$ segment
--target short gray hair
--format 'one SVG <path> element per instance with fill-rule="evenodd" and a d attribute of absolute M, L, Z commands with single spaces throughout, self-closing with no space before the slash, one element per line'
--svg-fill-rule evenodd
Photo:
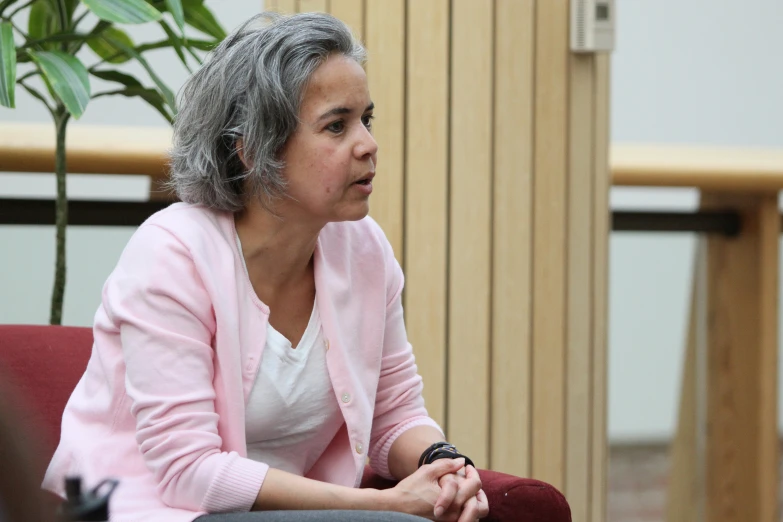
<path fill-rule="evenodd" d="M 280 151 L 299 124 L 299 111 L 307 83 L 316 69 L 332 54 L 341 54 L 363 64 L 366 58 L 366 51 L 343 22 L 327 14 L 307 13 L 285 16 L 267 12 L 254 17 L 231 34 L 208 56 L 203 65 L 184 85 L 179 98 L 179 109 L 174 126 L 174 142 L 171 154 L 171 177 L 169 185 L 182 201 L 231 212 L 242 210 L 250 197 L 260 197 L 263 205 L 286 194 L 286 185 L 279 156 Z M 245 168 L 237 153 L 237 141 L 243 139 L 243 153 L 250 168 Z"/>

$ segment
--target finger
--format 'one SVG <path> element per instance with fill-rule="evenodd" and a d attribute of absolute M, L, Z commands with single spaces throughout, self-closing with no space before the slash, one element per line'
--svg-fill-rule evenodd
<path fill-rule="evenodd" d="M 486 494 L 483 489 L 479 491 L 476 497 L 478 501 L 479 509 L 479 517 L 482 518 L 488 516 L 489 512 L 489 503 Z"/>
<path fill-rule="evenodd" d="M 476 496 L 482 487 L 481 481 L 477 474 L 473 474 L 461 480 L 459 486 L 459 492 L 457 498 L 457 502 L 461 504 L 466 502 L 468 499 Z"/>
<path fill-rule="evenodd" d="M 475 467 L 471 466 L 472 465 L 467 465 L 465 469 L 466 469 L 466 477 L 470 479 L 475 478 L 481 485 L 481 479 L 479 474 Z"/>
<path fill-rule="evenodd" d="M 440 480 L 441 491 L 434 505 L 434 515 L 436 519 L 440 518 L 446 510 L 447 511 L 454 501 L 458 491 L 458 484 L 452 475 L 444 475 Z"/>
<path fill-rule="evenodd" d="M 463 467 L 465 462 L 464 458 L 460 458 L 456 459 L 440 459 L 426 466 L 428 475 L 432 478 L 436 480 L 447 474 L 454 473 L 459 469 Z"/>
<path fill-rule="evenodd" d="M 472 497 L 464 504 L 462 512 L 457 522 L 475 522 L 479 518 L 478 501 L 476 497 Z"/>

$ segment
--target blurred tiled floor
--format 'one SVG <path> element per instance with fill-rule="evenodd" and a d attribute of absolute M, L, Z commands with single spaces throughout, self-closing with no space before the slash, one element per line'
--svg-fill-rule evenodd
<path fill-rule="evenodd" d="M 664 444 L 653 445 L 613 445 L 610 449 L 608 480 L 607 522 L 665 522 L 666 506 L 666 492 L 669 464 L 668 445 Z M 779 489 L 780 497 L 783 501 L 783 480 Z M 783 502 L 780 503 L 781 522 L 783 522 Z M 783 479 L 783 461 L 781 461 L 780 475 Z M 783 456 L 783 440 L 781 440 L 781 453 Z"/>
<path fill-rule="evenodd" d="M 665 522 L 666 483 L 669 463 L 668 454 L 668 446 L 663 445 L 631 445 L 613 446 L 610 450 L 610 457 L 608 475 L 608 489 L 607 522 Z"/>

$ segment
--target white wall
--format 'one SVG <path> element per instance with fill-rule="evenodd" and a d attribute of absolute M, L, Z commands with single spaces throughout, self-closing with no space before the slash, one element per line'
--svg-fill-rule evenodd
<path fill-rule="evenodd" d="M 612 97 L 612 139 L 618 141 L 783 146 L 783 0 L 618 0 L 618 46 L 613 58 Z M 614 234 L 611 241 L 609 431 L 612 439 L 650 439 L 670 436 L 674 429 L 694 239 L 686 235 Z M 53 272 L 53 227 L 0 227 L 0 323 L 46 323 Z M 72 227 L 69 232 L 69 276 L 64 317 L 65 324 L 89 325 L 99 301 L 101 287 L 132 231 L 127 229 Z M 94 102 L 79 124 L 167 125 L 155 112 L 136 100 L 112 98 Z M 70 197 L 145 199 L 148 182 L 133 177 L 72 176 L 69 185 Z M 694 208 L 697 196 L 691 191 L 613 190 L 612 203 L 615 208 Z M 53 197 L 55 187 L 51 176 L 0 174 L 0 196 Z M 260 7 L 258 0 L 207 1 L 227 28 L 233 28 Z M 48 113 L 22 92 L 15 111 L 0 109 L 1 121 L 48 121 Z M 149 59 L 173 87 L 179 87 L 187 74 L 167 52 L 159 52 Z M 156 27 L 142 26 L 132 33 L 141 40 Z"/>
<path fill-rule="evenodd" d="M 612 140 L 616 142 L 652 142 L 783 147 L 783 0 L 618 0 L 617 48 L 613 56 L 612 85 Z M 613 439 L 652 439 L 672 436 L 675 426 L 695 237 L 684 234 L 614 234 L 611 241 L 609 431 Z M 698 195 L 688 190 L 613 189 L 612 202 L 614 208 L 646 208 L 695 209 Z"/>

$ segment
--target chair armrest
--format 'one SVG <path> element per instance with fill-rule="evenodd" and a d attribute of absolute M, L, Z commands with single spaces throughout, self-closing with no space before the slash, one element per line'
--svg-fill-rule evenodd
<path fill-rule="evenodd" d="M 481 520 L 488 522 L 571 522 L 571 512 L 567 501 L 560 491 L 546 483 L 532 479 L 521 478 L 506 474 L 487 470 L 479 470 L 484 490 L 488 498 L 490 509 L 489 516 Z M 380 477 L 367 466 L 362 481 L 361 488 L 388 489 L 395 486 L 395 482 Z"/>

